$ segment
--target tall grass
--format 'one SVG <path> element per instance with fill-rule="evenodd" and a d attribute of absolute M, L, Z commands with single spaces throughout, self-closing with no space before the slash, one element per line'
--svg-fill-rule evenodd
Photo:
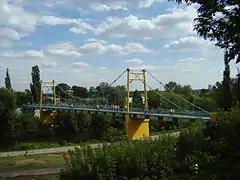
<path fill-rule="evenodd" d="M 130 142 L 118 144 L 104 145 L 100 147 L 94 149 L 90 147 L 84 147 L 80 149 L 75 149 L 74 151 L 70 151 L 64 156 L 66 164 L 65 169 L 61 171 L 60 176 L 60 180 L 82 179 L 91 180 L 100 179 L 104 180 L 127 179 L 159 179 L 171 179 L 173 176 L 173 171 L 175 164 L 174 156 L 175 152 L 175 148 L 177 141 L 174 137 L 165 137 L 157 140 L 145 141 L 140 141 Z"/>

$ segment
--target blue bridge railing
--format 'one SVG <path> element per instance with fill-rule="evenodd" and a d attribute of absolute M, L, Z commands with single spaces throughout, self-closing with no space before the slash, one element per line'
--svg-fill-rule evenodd
<path fill-rule="evenodd" d="M 210 117 L 210 113 L 203 112 L 197 111 L 193 111 L 187 110 L 183 111 L 179 110 L 163 109 L 150 109 L 146 112 L 144 108 L 131 108 L 130 111 L 132 113 L 139 113 L 144 114 L 144 113 L 152 115 L 174 115 L 185 116 L 204 117 L 208 118 Z M 46 109 L 50 109 L 69 110 L 83 110 L 98 111 L 113 112 L 126 113 L 126 108 L 118 108 L 111 106 L 94 106 L 68 105 L 57 105 L 47 104 L 43 104 L 42 107 Z M 31 109 L 38 109 L 40 108 L 39 104 L 32 104 L 30 105 L 25 105 L 24 108 Z"/>

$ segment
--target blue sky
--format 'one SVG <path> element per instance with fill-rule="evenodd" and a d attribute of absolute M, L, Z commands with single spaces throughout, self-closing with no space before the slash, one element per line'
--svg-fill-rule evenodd
<path fill-rule="evenodd" d="M 212 42 L 206 41 L 196 35 L 193 30 L 193 20 L 196 16 L 196 5 L 188 7 L 164 0 L 90 0 L 86 1 L 80 0 L 60 0 L 56 2 L 52 0 L 0 0 L 0 76 L 4 77 L 6 68 L 9 68 L 13 89 L 22 90 L 28 88 L 31 80 L 31 66 L 36 65 L 40 66 L 42 80 L 52 80 L 85 86 L 97 85 L 101 81 L 111 82 L 116 77 L 127 67 L 134 70 L 147 69 L 163 82 L 174 81 L 183 84 L 188 84 L 195 88 L 207 88 L 208 84 L 212 84 L 222 79 L 223 63 L 223 51 L 214 46 Z M 160 86 L 149 77 L 148 82 L 154 89 Z M 236 65 L 231 62 L 232 76 L 236 75 Z M 126 79 L 122 78 L 118 84 L 125 84 Z M 4 78 L 0 80 L 0 86 L 4 86 Z M 134 88 L 141 87 L 138 83 Z"/>

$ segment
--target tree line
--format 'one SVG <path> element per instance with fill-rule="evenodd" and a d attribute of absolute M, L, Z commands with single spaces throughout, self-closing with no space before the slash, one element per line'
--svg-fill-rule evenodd
<path fill-rule="evenodd" d="M 239 71 L 235 78 L 230 78 L 230 72 L 229 63 L 226 53 L 224 57 L 225 67 L 223 74 L 223 79 L 221 82 L 217 82 L 209 89 L 194 90 L 188 85 L 182 85 L 175 82 L 171 81 L 165 85 L 165 90 L 161 91 L 158 89 L 148 91 L 148 96 L 149 108 L 171 109 L 172 108 L 177 108 L 163 98 L 166 98 L 185 109 L 195 109 L 191 104 L 192 103 L 208 111 L 216 111 L 220 109 L 226 110 L 239 104 L 240 100 L 240 73 Z M 94 88 L 93 86 L 88 89 L 86 87 L 74 85 L 72 86 L 66 83 L 60 83 L 56 85 L 56 93 L 59 97 L 63 97 L 62 102 L 67 100 L 76 101 L 73 97 L 81 99 L 94 99 L 93 103 L 102 102 L 102 104 L 116 105 L 120 105 L 124 106 L 126 102 L 126 88 L 123 86 L 109 86 L 108 83 L 103 82 Z M 30 89 L 27 89 L 23 92 L 15 92 L 17 99 L 17 106 L 20 107 L 25 104 L 30 103 L 39 103 L 40 97 L 40 89 L 41 83 L 39 67 L 37 65 L 32 67 L 32 74 L 31 72 L 32 81 L 30 84 Z M 143 92 L 136 90 L 131 92 L 132 100 L 133 98 L 131 107 L 143 107 Z M 9 90 L 13 91 L 9 71 L 7 68 L 5 80 L 5 88 Z M 191 103 L 188 103 L 182 99 L 185 99 Z"/>
<path fill-rule="evenodd" d="M 29 88 L 22 92 L 13 91 L 9 70 L 6 71 L 5 84 L 5 88 L 0 88 L 0 139 L 4 140 L 1 142 L 17 142 L 29 139 L 45 139 L 50 137 L 60 141 L 68 140 L 72 139 L 85 140 L 100 138 L 101 139 L 109 139 L 113 134 L 124 135 L 125 131 L 124 125 L 125 119 L 123 118 L 99 116 L 97 115 L 87 115 L 67 113 L 59 113 L 56 118 L 56 123 L 53 129 L 50 125 L 40 123 L 38 117 L 34 116 L 34 112 L 20 111 L 17 108 L 21 107 L 25 104 L 34 102 L 38 104 L 40 95 L 40 71 L 37 65 L 32 67 L 32 81 Z M 157 108 L 168 109 L 173 108 L 173 105 L 166 101 L 161 97 L 165 97 L 170 100 L 187 109 L 192 109 L 191 105 L 179 97 L 179 95 L 190 102 L 195 104 L 208 111 L 216 111 L 220 109 L 228 110 L 233 107 L 238 106 L 240 101 L 240 77 L 239 72 L 235 78 L 231 78 L 229 64 L 225 55 L 225 69 L 223 73 L 223 80 L 215 84 L 212 89 L 203 89 L 200 91 L 195 91 L 188 85 L 181 85 L 175 82 L 170 82 L 165 85 L 165 91 L 161 91 L 157 89 L 148 91 L 148 96 L 149 108 Z M 75 85 L 72 87 L 66 83 L 59 83 L 56 88 L 57 93 L 61 96 L 67 96 L 66 91 L 71 90 L 73 96 L 81 98 L 107 98 L 109 104 L 120 105 L 125 103 L 126 97 L 126 90 L 124 86 L 119 86 L 113 87 L 106 83 L 101 83 L 97 86 L 88 88 Z M 175 121 L 173 122 L 151 122 L 151 132 L 158 132 L 164 130 L 170 130 L 184 127 L 187 125 L 181 122 Z M 131 93 L 133 98 L 132 107 L 143 107 L 142 96 L 142 92 L 136 90 Z"/>
<path fill-rule="evenodd" d="M 58 113 L 55 119 L 55 125 L 47 124 L 42 124 L 33 111 L 29 111 L 19 108 L 19 107 L 30 102 L 39 102 L 40 86 L 40 72 L 38 66 L 32 66 L 32 81 L 30 84 L 30 90 L 28 89 L 23 92 L 17 92 L 13 90 L 11 83 L 10 74 L 7 69 L 5 80 L 5 87 L 0 89 L 0 138 L 1 142 L 0 149 L 21 150 L 28 149 L 28 146 L 22 144 L 22 143 L 32 141 L 55 141 L 63 145 L 66 142 L 75 142 L 93 140 L 107 141 L 114 140 L 120 140 L 125 137 L 125 117 L 115 117 L 100 115 L 66 112 Z M 124 86 L 110 87 L 107 83 L 102 83 L 96 87 L 92 87 L 88 90 L 84 87 L 75 86 L 71 87 L 66 84 L 62 83 L 57 85 L 56 89 L 60 94 L 60 89 L 73 90 L 73 95 L 81 98 L 85 98 L 89 97 L 93 98 L 102 97 L 102 93 L 107 95 L 112 94 L 109 98 L 110 103 L 117 103 L 125 100 L 125 95 L 121 94 L 125 92 Z M 155 122 L 150 124 L 151 132 L 157 132 L 167 130 L 171 130 L 185 127 L 186 125 L 181 122 L 173 121 L 175 122 Z M 116 99 L 116 95 L 118 95 L 117 102 Z"/>

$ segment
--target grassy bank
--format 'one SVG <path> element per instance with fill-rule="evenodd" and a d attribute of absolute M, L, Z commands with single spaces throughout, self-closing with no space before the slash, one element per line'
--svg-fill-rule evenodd
<path fill-rule="evenodd" d="M 41 149 L 62 147 L 71 146 L 87 145 L 97 143 L 111 142 L 108 140 L 88 140 L 90 141 L 82 142 L 68 142 L 64 141 L 60 143 L 59 142 L 45 141 L 33 141 L 23 142 L 19 142 L 14 145 L 9 147 L 8 149 L 4 149 L 0 150 L 0 152 L 17 151 L 23 151 Z M 174 130 L 169 130 L 158 132 L 151 133 L 152 137 L 154 135 L 161 135 L 165 133 L 169 133 L 174 132 L 183 131 L 186 129 L 178 129 Z M 120 138 L 116 138 L 119 139 L 126 140 L 126 135 L 122 135 Z M 114 142 L 114 138 L 110 141 Z"/>
<path fill-rule="evenodd" d="M 45 154 L 47 155 L 32 155 L 26 156 L 6 157 L 1 157 L 0 160 L 0 173 L 7 172 L 9 172 L 21 170 L 35 169 L 42 168 L 46 168 L 63 167 L 64 165 L 64 159 L 62 154 L 49 154 L 51 155 Z"/>

